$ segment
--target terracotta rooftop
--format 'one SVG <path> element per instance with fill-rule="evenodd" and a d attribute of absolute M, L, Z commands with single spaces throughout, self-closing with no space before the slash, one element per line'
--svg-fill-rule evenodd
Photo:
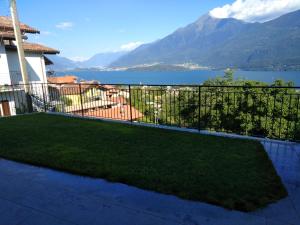
<path fill-rule="evenodd" d="M 69 85 L 62 85 L 60 89 L 60 93 L 63 95 L 79 95 L 81 91 L 81 93 L 83 93 L 94 87 L 98 86 L 96 85 L 91 84 L 89 85 L 82 85 L 76 84 L 72 85 L 68 84 Z"/>
<path fill-rule="evenodd" d="M 13 31 L 1 31 L 0 29 L 0 39 L 7 40 L 15 40 L 15 36 Z M 24 34 L 22 37 L 23 39 L 27 39 L 27 38 Z"/>
<path fill-rule="evenodd" d="M 10 17 L 2 16 L 0 16 L 0 28 L 2 31 L 13 30 L 13 28 L 12 21 Z M 21 32 L 26 33 L 40 33 L 40 31 L 27 25 L 23 23 L 20 23 L 20 26 Z"/>
<path fill-rule="evenodd" d="M 23 42 L 23 45 L 24 51 L 29 52 L 41 53 L 46 54 L 59 54 L 60 52 L 58 50 L 44 46 L 39 44 L 26 42 Z M 6 49 L 16 50 L 17 48 L 14 44 L 5 45 Z"/>
<path fill-rule="evenodd" d="M 117 103 L 123 104 L 127 104 L 126 98 L 122 97 L 124 96 L 119 96 L 117 97 L 113 97 L 109 98 L 110 100 L 111 101 Z"/>
<path fill-rule="evenodd" d="M 47 79 L 49 83 L 58 84 L 70 84 L 74 83 L 72 84 L 76 83 L 77 79 L 77 77 L 75 76 L 69 75 L 65 75 L 67 76 L 55 77 L 48 77 Z"/>
<path fill-rule="evenodd" d="M 64 111 L 68 113 L 72 112 L 76 112 L 75 113 L 79 111 L 82 112 L 82 110 L 88 111 L 92 111 L 96 110 L 101 109 L 104 107 L 112 106 L 116 104 L 115 103 L 110 101 L 104 100 L 95 100 L 97 101 L 85 102 L 81 105 L 82 104 L 77 104 L 69 106 L 64 107 Z"/>
<path fill-rule="evenodd" d="M 133 120 L 138 120 L 138 119 L 143 117 L 143 114 L 139 111 L 133 107 L 132 106 L 130 111 L 130 105 L 122 105 L 124 106 L 120 106 L 111 108 L 103 109 L 105 108 L 98 108 L 94 109 L 84 110 L 84 115 L 86 116 L 100 118 L 104 118 L 116 120 L 130 121 L 131 119 L 131 115 Z M 75 112 L 75 110 L 73 113 L 81 115 L 82 112 L 79 110 Z"/>
<path fill-rule="evenodd" d="M 103 88 L 108 90 L 113 89 L 117 88 L 116 87 L 112 85 L 101 85 L 102 88 L 103 86 Z"/>

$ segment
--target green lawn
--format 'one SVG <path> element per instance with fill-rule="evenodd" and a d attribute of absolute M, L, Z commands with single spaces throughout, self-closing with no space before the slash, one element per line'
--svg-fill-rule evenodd
<path fill-rule="evenodd" d="M 198 200 L 223 206 L 227 208 L 248 211 L 254 210 L 285 197 L 287 193 L 262 146 L 259 142 L 193 134 L 152 128 L 132 126 L 128 125 L 42 114 L 34 114 L 0 119 L 0 157 L 48 167 L 83 175 L 102 178 L 116 182 L 120 182 L 163 193 L 172 194 L 187 199 Z"/>

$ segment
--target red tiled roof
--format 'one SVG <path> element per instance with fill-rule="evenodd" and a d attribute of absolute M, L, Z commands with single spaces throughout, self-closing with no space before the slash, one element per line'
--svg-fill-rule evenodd
<path fill-rule="evenodd" d="M 13 31 L 1 31 L 0 29 L 0 39 L 7 40 L 15 40 L 15 36 Z M 24 39 L 28 39 L 27 38 L 24 34 L 22 38 Z"/>
<path fill-rule="evenodd" d="M 127 121 L 131 120 L 130 110 L 130 106 L 128 105 L 122 105 L 124 106 L 120 106 L 106 109 L 99 108 L 94 110 L 86 110 L 84 111 L 84 115 L 87 116 L 101 118 L 106 118 L 116 120 L 120 120 Z M 143 114 L 133 107 L 131 109 L 132 115 L 132 119 L 135 120 L 136 120 L 143 117 Z M 79 115 L 82 112 L 78 112 Z"/>
<path fill-rule="evenodd" d="M 48 77 L 47 79 L 49 83 L 58 84 L 70 84 L 74 83 L 72 84 L 76 83 L 77 79 L 77 77 L 75 76 L 69 75 L 65 75 L 67 76 L 55 77 Z"/>
<path fill-rule="evenodd" d="M 24 51 L 29 52 L 33 52 L 47 54 L 59 54 L 60 52 L 58 50 L 44 46 L 39 44 L 33 43 L 23 42 L 23 45 Z M 17 47 L 14 45 L 10 44 L 5 46 L 6 48 L 7 49 L 16 50 Z"/>
<path fill-rule="evenodd" d="M 69 85 L 62 85 L 60 89 L 60 93 L 63 95 L 77 95 L 81 93 L 79 92 L 83 93 L 94 87 L 96 87 L 97 86 L 92 84 L 86 85 L 81 85 L 81 86 L 78 84 L 71 85 L 67 84 Z"/>
<path fill-rule="evenodd" d="M 102 85 L 101 83 L 100 88 L 107 90 L 111 90 L 111 91 L 116 89 L 116 87 L 112 85 Z"/>
<path fill-rule="evenodd" d="M 12 18 L 4 16 L 0 16 L 0 28 L 2 31 L 13 30 Z M 27 25 L 23 23 L 20 23 L 20 28 L 23 33 L 40 33 L 40 31 Z"/>
<path fill-rule="evenodd" d="M 111 101 L 116 103 L 125 104 L 127 103 L 126 99 L 122 96 L 118 96 L 120 97 L 111 97 L 110 100 Z"/>

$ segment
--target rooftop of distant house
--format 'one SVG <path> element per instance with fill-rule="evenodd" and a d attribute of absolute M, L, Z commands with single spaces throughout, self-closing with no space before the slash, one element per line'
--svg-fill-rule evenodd
<path fill-rule="evenodd" d="M 77 79 L 79 79 L 75 76 L 71 75 L 65 75 L 67 76 L 52 77 L 48 77 L 47 79 L 49 83 L 58 84 L 72 84 L 77 83 Z"/>

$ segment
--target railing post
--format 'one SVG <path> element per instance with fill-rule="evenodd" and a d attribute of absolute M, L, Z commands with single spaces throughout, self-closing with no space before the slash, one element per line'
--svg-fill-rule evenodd
<path fill-rule="evenodd" d="M 30 85 L 31 84 L 24 84 L 25 95 L 27 104 L 28 113 L 32 113 L 33 111 L 33 104 L 31 94 L 32 96 L 32 89 Z"/>
<path fill-rule="evenodd" d="M 16 100 L 16 96 L 14 88 L 14 85 L 11 85 L 14 102 L 15 110 L 16 116 L 17 114 L 17 105 L 15 104 L 17 104 Z M 0 113 L 1 115 L 1 111 Z"/>
<path fill-rule="evenodd" d="M 46 102 L 44 88 L 44 84 L 43 83 L 41 84 L 42 86 L 43 99 L 44 107 L 44 112 L 46 112 L 47 111 Z"/>
<path fill-rule="evenodd" d="M 201 87 L 199 84 L 198 95 L 198 129 L 200 132 L 201 128 Z"/>
<path fill-rule="evenodd" d="M 81 83 L 79 83 L 79 87 L 80 97 L 81 109 L 82 117 L 84 117 L 83 101 L 82 100 L 82 92 Z"/>
<path fill-rule="evenodd" d="M 129 96 L 130 110 L 130 121 L 133 122 L 132 115 L 132 107 L 131 96 L 132 98 L 131 93 L 131 85 L 129 85 Z"/>

